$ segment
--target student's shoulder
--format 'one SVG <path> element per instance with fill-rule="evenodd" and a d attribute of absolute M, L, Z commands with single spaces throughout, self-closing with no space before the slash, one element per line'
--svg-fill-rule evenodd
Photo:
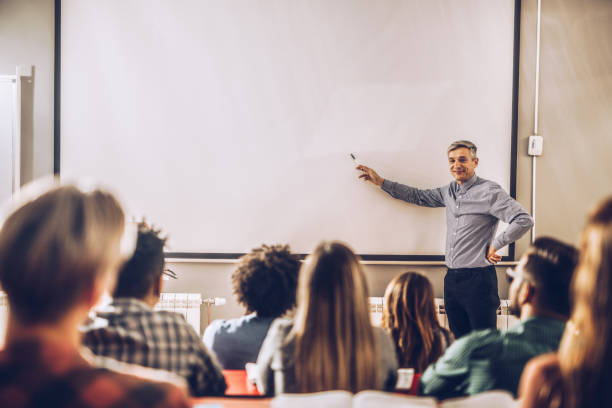
<path fill-rule="evenodd" d="M 270 344 L 287 344 L 290 340 L 292 338 L 291 334 L 293 329 L 294 323 L 292 319 L 284 318 L 276 318 L 271 324 L 264 341 Z"/>
<path fill-rule="evenodd" d="M 90 368 L 78 373 L 80 384 L 84 383 L 84 377 L 88 379 L 87 385 L 83 391 L 89 396 L 96 395 L 107 399 L 108 404 L 100 403 L 99 407 L 116 406 L 145 407 L 150 405 L 152 396 L 159 405 L 166 407 L 188 407 L 190 404 L 183 384 L 174 383 L 162 376 L 156 377 L 152 370 L 144 370 L 140 372 L 129 372 L 106 368 Z"/>
<path fill-rule="evenodd" d="M 525 367 L 521 376 L 519 387 L 519 395 L 523 402 L 522 406 L 545 406 L 544 401 L 549 400 L 554 393 L 554 390 L 558 390 L 562 385 L 562 378 L 559 358 L 556 353 L 550 353 L 535 357 L 528 362 Z"/>
<path fill-rule="evenodd" d="M 476 358 L 490 356 L 500 349 L 503 342 L 503 338 L 500 331 L 496 329 L 483 329 L 474 331 L 454 341 L 446 351 L 451 355 L 455 355 L 470 356 Z"/>
<path fill-rule="evenodd" d="M 391 335 L 388 330 L 385 329 L 381 327 L 374 326 L 373 328 L 374 336 L 375 340 L 380 344 L 381 343 L 386 344 L 390 342 L 393 343 L 393 341 Z"/>
<path fill-rule="evenodd" d="M 293 329 L 294 323 L 293 319 L 287 318 L 277 318 L 272 322 L 270 326 L 269 333 L 276 333 L 287 334 Z"/>
<path fill-rule="evenodd" d="M 233 325 L 230 320 L 224 319 L 218 319 L 209 323 L 204 332 L 205 334 L 208 333 L 212 334 L 215 333 L 221 332 L 228 331 Z"/>
<path fill-rule="evenodd" d="M 531 377 L 532 379 L 547 378 L 555 375 L 560 372 L 560 361 L 558 355 L 555 353 L 548 353 L 532 358 L 525 367 L 525 377 Z"/>

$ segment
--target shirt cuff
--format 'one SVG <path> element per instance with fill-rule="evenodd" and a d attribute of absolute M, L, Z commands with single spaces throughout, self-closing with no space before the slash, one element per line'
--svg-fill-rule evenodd
<path fill-rule="evenodd" d="M 506 246 L 508 244 L 503 242 L 499 237 L 497 237 L 493 240 L 492 245 L 494 249 L 495 247 L 495 250 L 499 250 Z"/>
<path fill-rule="evenodd" d="M 394 183 L 393 182 L 386 179 L 385 180 L 384 178 L 383 183 L 381 186 L 382 190 L 390 194 L 392 193 Z"/>

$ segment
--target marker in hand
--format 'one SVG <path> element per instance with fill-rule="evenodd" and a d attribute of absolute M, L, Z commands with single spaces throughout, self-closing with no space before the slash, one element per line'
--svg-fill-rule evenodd
<path fill-rule="evenodd" d="M 360 164 L 357 160 L 356 155 L 350 152 L 350 157 L 356 165 L 356 169 L 362 172 L 359 176 L 359 179 L 363 179 L 365 181 L 369 181 L 378 186 L 382 186 L 384 179 L 377 174 L 374 170 L 366 166 Z"/>

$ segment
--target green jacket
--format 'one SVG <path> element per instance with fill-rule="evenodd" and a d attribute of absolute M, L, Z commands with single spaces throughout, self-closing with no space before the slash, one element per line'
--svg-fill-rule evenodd
<path fill-rule="evenodd" d="M 540 317 L 533 317 L 521 322 L 507 331 L 489 329 L 473 332 L 455 341 L 437 361 L 426 369 L 420 380 L 419 394 L 434 396 L 439 399 L 475 394 L 489 390 L 507 390 L 516 396 L 521 373 L 528 360 L 538 355 L 557 350 L 565 327 L 564 321 Z"/>

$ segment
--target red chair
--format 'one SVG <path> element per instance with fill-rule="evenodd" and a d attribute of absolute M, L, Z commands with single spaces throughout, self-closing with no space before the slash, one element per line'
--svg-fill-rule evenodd
<path fill-rule="evenodd" d="M 228 386 L 225 393 L 226 396 L 259 396 L 261 395 L 257 389 L 256 386 L 250 383 L 247 378 L 247 374 L 246 370 L 223 370 L 223 374 L 225 378 L 226 382 Z"/>

